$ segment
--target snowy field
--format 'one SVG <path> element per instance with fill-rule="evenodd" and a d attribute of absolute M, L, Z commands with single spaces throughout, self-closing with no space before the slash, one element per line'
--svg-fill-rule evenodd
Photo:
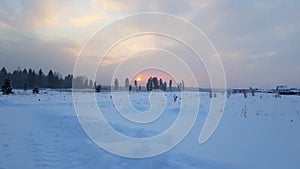
<path fill-rule="evenodd" d="M 274 94 L 257 93 L 254 97 L 249 95 L 246 99 L 242 94 L 231 95 L 227 100 L 224 113 L 220 123 L 213 136 L 204 144 L 198 144 L 198 138 L 210 105 L 210 99 L 208 93 L 201 93 L 200 110 L 194 126 L 189 134 L 181 143 L 171 150 L 156 157 L 141 159 L 133 159 L 116 156 L 102 149 L 93 142 L 82 129 L 75 112 L 71 92 L 48 91 L 34 96 L 29 92 L 17 91 L 15 95 L 4 96 L 0 94 L 0 169 L 94 169 L 184 169 L 281 169 L 285 168 L 292 169 L 300 168 L 300 96 L 284 96 L 275 99 Z M 105 116 L 114 129 L 126 135 L 137 138 L 154 136 L 162 132 L 170 126 L 175 120 L 180 107 L 180 99 L 173 101 L 173 95 L 181 95 L 177 93 L 167 93 L 167 106 L 163 115 L 154 123 L 144 125 L 128 123 L 117 113 L 109 93 L 97 93 L 96 97 L 99 105 Z M 146 110 L 150 107 L 147 93 L 131 93 L 130 98 L 137 110 Z M 77 95 L 89 95 L 93 93 L 77 93 Z"/>

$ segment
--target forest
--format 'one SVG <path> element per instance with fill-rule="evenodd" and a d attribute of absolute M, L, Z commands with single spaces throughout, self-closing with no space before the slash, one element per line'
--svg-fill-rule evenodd
<path fill-rule="evenodd" d="M 51 70 L 46 74 L 44 73 L 42 69 L 40 69 L 37 72 L 29 67 L 28 71 L 25 67 L 23 70 L 19 69 L 12 72 L 8 72 L 5 67 L 3 67 L 0 72 L 0 83 L 4 83 L 5 79 L 9 79 L 11 84 L 13 88 L 18 89 L 31 89 L 36 86 L 40 88 L 61 89 L 72 88 L 72 82 L 74 79 L 74 88 L 94 88 L 94 84 L 92 80 L 90 80 L 87 78 L 82 76 L 74 77 L 70 74 L 64 77 L 59 73 L 55 72 Z"/>
<path fill-rule="evenodd" d="M 177 90 L 179 91 L 184 90 L 184 81 L 177 83 L 177 87 L 174 89 L 172 89 L 172 80 L 169 81 L 169 85 L 167 89 L 167 82 L 157 78 L 158 77 L 150 77 L 147 81 L 145 88 L 138 84 L 137 80 L 133 80 L 134 86 L 131 85 L 128 78 L 126 78 L 124 84 L 124 88 L 120 86 L 117 78 L 111 86 L 105 86 L 97 85 L 96 83 L 84 76 L 73 77 L 73 75 L 69 74 L 63 77 L 60 73 L 55 72 L 51 70 L 46 74 L 40 68 L 38 72 L 30 68 L 27 70 L 25 67 L 22 71 L 20 68 L 9 73 L 4 66 L 0 71 L 0 85 L 2 85 L 2 91 L 3 91 L 9 88 L 9 92 L 12 89 L 22 89 L 24 90 L 36 88 L 62 89 L 68 89 L 72 88 L 79 89 L 94 89 L 98 92 L 110 90 L 112 86 L 115 91 L 121 90 L 138 91 L 146 90 L 145 91 L 159 90 L 166 91 L 173 91 Z"/>

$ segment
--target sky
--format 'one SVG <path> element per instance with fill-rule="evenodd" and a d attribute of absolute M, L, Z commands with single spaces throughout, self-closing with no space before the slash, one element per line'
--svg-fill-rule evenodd
<path fill-rule="evenodd" d="M 122 17 L 143 12 L 159 12 L 174 15 L 190 22 L 200 29 L 210 40 L 218 52 L 224 71 L 228 87 L 244 87 L 273 88 L 277 85 L 284 84 L 290 87 L 300 87 L 300 46 L 300 0 L 255 0 L 251 1 L 229 0 L 180 0 L 153 1 L 141 0 L 137 1 L 129 0 L 66 0 L 62 1 L 52 0 L 0 0 L 0 67 L 5 66 L 9 72 L 18 68 L 32 68 L 37 70 L 41 68 L 46 72 L 52 69 L 64 75 L 73 73 L 76 61 L 83 48 L 95 33 L 101 28 Z M 110 52 L 108 56 L 100 62 L 94 59 L 90 64 L 99 64 L 98 70 L 96 77 L 99 83 L 108 84 L 117 76 L 116 69 L 122 67 L 120 81 L 126 77 L 135 78 L 140 73 L 150 71 L 145 71 L 142 66 L 138 67 L 139 63 L 150 63 L 144 69 L 148 69 L 152 66 L 156 70 L 160 62 L 169 66 L 167 71 L 175 79 L 185 80 L 186 85 L 193 84 L 193 78 L 188 72 L 182 71 L 176 72 L 177 62 L 172 60 L 182 60 L 186 62 L 184 65 L 191 69 L 197 82 L 200 87 L 210 87 L 209 72 L 203 63 L 194 62 L 190 59 L 192 54 L 179 43 L 167 38 L 150 35 L 146 35 L 124 41 Z M 156 23 L 150 17 L 149 20 L 141 20 L 134 23 L 129 22 L 122 25 L 122 30 L 142 30 L 141 28 L 132 26 L 143 22 Z M 107 39 L 116 39 L 117 34 L 106 34 L 106 38 L 96 42 L 99 46 L 105 46 Z M 192 42 L 194 36 L 187 35 Z M 175 57 L 172 53 L 178 54 L 180 59 Z M 94 76 L 87 73 L 88 78 Z M 86 70 L 89 67 L 87 62 Z M 156 62 L 152 62 L 155 58 Z"/>

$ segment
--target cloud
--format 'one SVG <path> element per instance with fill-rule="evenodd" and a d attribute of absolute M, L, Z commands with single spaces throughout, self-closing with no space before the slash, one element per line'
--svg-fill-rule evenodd
<path fill-rule="evenodd" d="M 104 66 L 116 65 L 120 63 L 124 58 L 124 56 L 115 56 L 113 57 L 105 57 L 102 61 L 101 65 Z"/>
<path fill-rule="evenodd" d="M 75 18 L 71 18 L 70 21 L 71 25 L 78 27 L 87 27 L 100 21 L 106 17 L 105 14 L 101 14 L 97 13 L 98 14 L 91 14 L 80 17 Z"/>
<path fill-rule="evenodd" d="M 130 6 L 127 0 L 122 1 L 116 0 L 91 0 L 91 2 L 92 4 L 97 6 L 102 9 L 116 12 L 125 12 L 133 9 L 135 4 L 136 3 L 131 3 L 131 5 Z"/>
<path fill-rule="evenodd" d="M 299 63 L 300 26 L 299 21 L 300 15 L 299 11 L 300 1 L 293 0 L 283 1 L 278 0 L 271 3 L 266 0 L 245 1 L 231 0 L 206 0 L 202 1 L 192 0 L 186 1 L 182 0 L 150 1 L 143 0 L 139 1 L 127 0 L 122 1 L 114 0 L 92 0 L 88 1 L 78 0 L 55 1 L 49 0 L 1 0 L 0 5 L 0 44 L 1 52 L 0 61 L 14 68 L 18 66 L 25 67 L 33 65 L 50 68 L 49 62 L 59 71 L 68 73 L 74 63 L 74 57 L 91 34 L 107 23 L 119 17 L 139 12 L 164 12 L 180 16 L 190 21 L 206 33 L 220 53 L 231 85 L 237 84 L 246 86 L 253 81 L 257 81 L 257 85 L 266 85 L 279 82 L 269 77 L 276 72 L 276 79 L 283 79 L 293 85 L 300 85 L 300 81 L 294 76 L 300 72 L 297 63 Z M 168 40 L 163 44 L 161 38 L 141 39 L 139 44 L 129 40 L 122 46 L 118 52 L 112 52 L 104 63 L 106 66 L 114 65 L 121 60 L 121 56 L 149 47 L 160 47 L 170 49 L 177 47 Z M 128 22 L 128 26 L 122 27 L 124 31 L 133 29 L 137 31 L 141 28 L 134 27 Z M 108 34 L 106 39 L 117 38 L 119 34 Z M 106 44 L 105 39 L 99 43 L 100 48 Z M 140 23 L 151 22 L 151 20 L 141 20 Z M 190 63 L 196 70 L 197 65 Z M 63 59 L 67 66 L 61 64 Z M 181 53 L 179 49 L 172 50 Z M 175 27 L 170 27 L 171 32 Z M 283 66 L 289 68 L 283 70 Z"/>
<path fill-rule="evenodd" d="M 255 58 L 253 59 L 258 59 L 264 57 L 269 57 L 274 56 L 278 54 L 278 51 L 272 51 L 264 53 L 260 54 L 257 54 L 249 56 L 250 57 Z"/>
<path fill-rule="evenodd" d="M 15 41 L 10 41 L 2 42 L 2 45 L 0 47 L 0 62 L 6 67 L 10 70 L 14 70 L 18 67 L 22 67 L 26 68 L 30 67 L 36 70 L 42 68 L 45 72 L 51 69 L 60 72 L 64 74 L 68 74 L 73 72 L 73 67 L 75 62 L 77 50 L 78 47 L 76 43 L 69 41 L 47 41 L 35 38 L 29 38 L 31 39 L 26 39 Z"/>
<path fill-rule="evenodd" d="M 56 1 L 46 0 L 42 1 L 30 0 L 18 0 L 10 1 L 4 0 L 1 5 L 1 10 L 3 14 L 3 21 L 11 25 L 15 26 L 19 26 L 26 29 L 28 27 L 33 28 L 31 27 L 48 26 L 53 26 L 58 24 L 63 15 L 64 14 L 68 12 L 69 8 L 64 2 L 60 3 L 54 2 Z"/>

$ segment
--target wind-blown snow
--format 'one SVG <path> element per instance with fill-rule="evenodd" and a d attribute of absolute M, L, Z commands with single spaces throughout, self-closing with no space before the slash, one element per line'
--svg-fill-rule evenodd
<path fill-rule="evenodd" d="M 18 169 L 22 168 L 29 169 L 39 168 L 60 169 L 64 168 L 93 169 L 99 168 L 108 169 L 134 169 L 138 168 L 149 169 L 155 168 L 170 169 L 188 169 L 195 168 L 216 169 L 253 168 L 260 169 L 270 168 L 274 169 L 291 168 L 300 168 L 299 154 L 300 150 L 300 96 L 284 96 L 276 99 L 273 94 L 259 94 L 245 98 L 240 94 L 232 95 L 228 98 L 222 120 L 213 136 L 204 144 L 198 144 L 198 138 L 210 105 L 208 93 L 201 93 L 200 109 L 196 123 L 188 136 L 177 146 L 170 151 L 155 157 L 142 159 L 133 159 L 116 156 L 98 147 L 84 132 L 77 118 L 73 105 L 72 94 L 68 92 L 44 91 L 38 95 L 33 95 L 19 90 L 15 95 L 0 96 L 0 169 Z M 172 101 L 173 94 L 180 96 L 176 93 L 167 93 L 167 109 L 157 121 L 149 124 L 138 124 L 130 123 L 118 114 L 110 97 L 111 93 L 96 93 L 98 104 L 107 119 L 114 129 L 126 135 L 137 138 L 154 136 L 162 132 L 170 126 L 176 118 L 180 107 L 180 100 Z M 135 108 L 142 111 L 150 107 L 147 93 L 133 93 L 129 95 Z M 80 93 L 86 95 L 92 93 Z"/>

